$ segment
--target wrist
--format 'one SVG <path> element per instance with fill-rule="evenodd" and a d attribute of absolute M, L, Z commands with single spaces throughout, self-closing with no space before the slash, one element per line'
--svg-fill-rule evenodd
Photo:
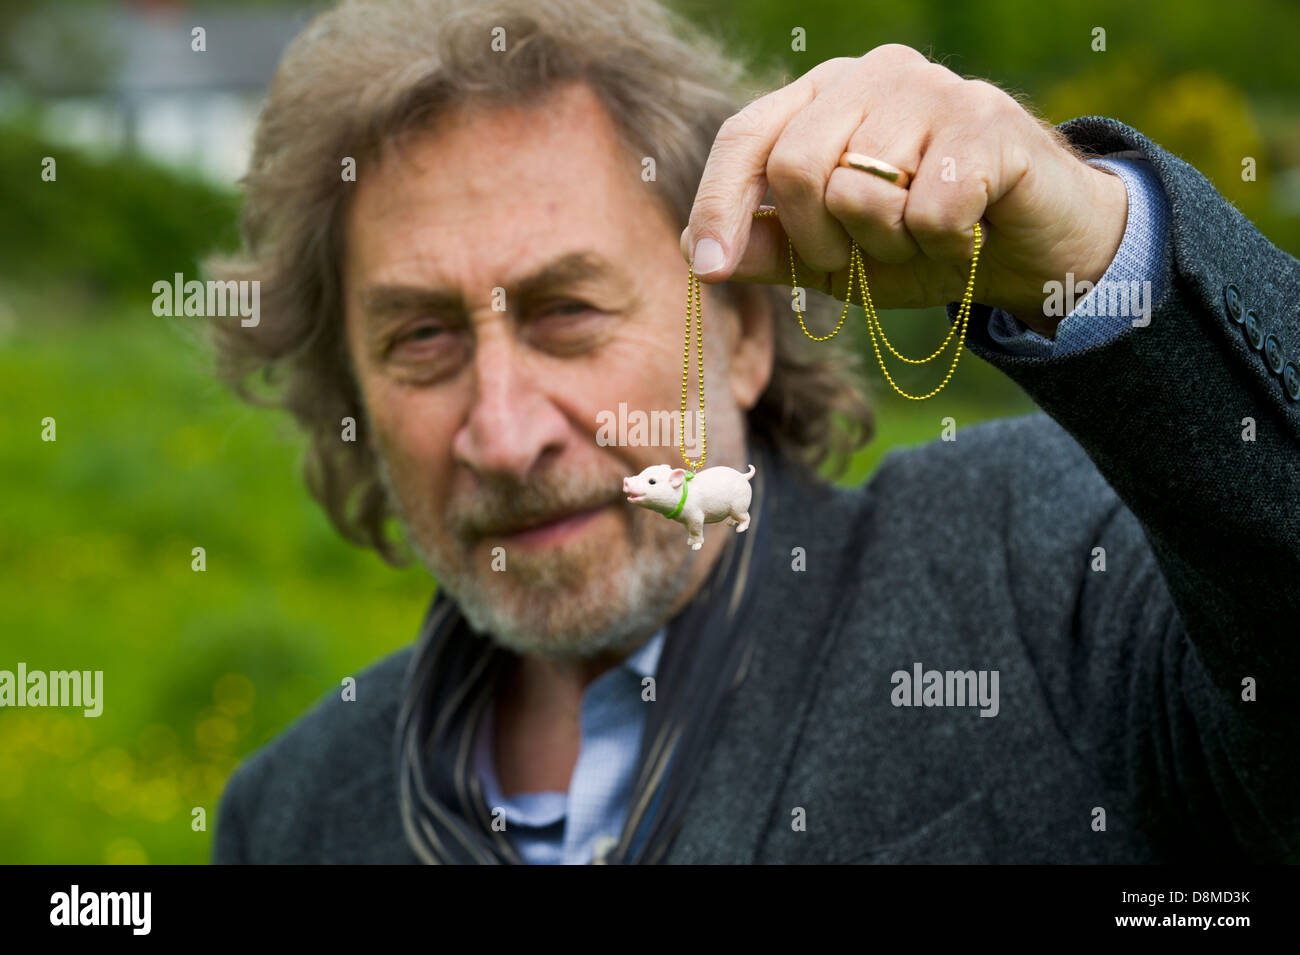
<path fill-rule="evenodd" d="M 1050 311 L 1048 290 L 1053 283 L 1074 288 L 1088 282 L 1088 287 L 1095 287 L 1107 272 L 1123 240 L 1128 220 L 1128 197 L 1126 184 L 1119 176 L 1085 164 L 1082 169 L 1083 179 L 1079 194 L 1087 197 L 1077 207 L 1075 214 L 1080 225 L 1076 232 L 1077 240 L 1055 250 L 1052 261 L 1040 273 L 1017 284 L 1015 290 L 1003 295 L 994 304 L 1008 312 L 1033 331 L 1051 339 L 1065 314 Z"/>
<path fill-rule="evenodd" d="M 1089 238 L 1082 248 L 1078 265 L 1074 270 L 1076 285 L 1085 280 L 1095 286 L 1108 270 L 1124 238 L 1128 219 L 1128 196 L 1126 183 L 1119 175 L 1089 165 L 1087 169 L 1096 184 L 1093 199 L 1085 213 L 1088 217 Z"/>

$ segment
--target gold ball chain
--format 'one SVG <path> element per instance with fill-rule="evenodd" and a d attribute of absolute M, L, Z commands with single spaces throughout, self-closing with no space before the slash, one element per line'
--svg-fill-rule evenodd
<path fill-rule="evenodd" d="M 911 400 L 925 400 L 935 395 L 945 387 L 954 373 L 964 344 L 973 298 L 974 283 L 982 244 L 982 229 L 977 221 L 973 226 L 974 244 L 968 280 L 959 306 L 957 320 L 953 322 L 947 336 L 934 353 L 923 359 L 911 359 L 898 352 L 888 340 L 874 307 L 869 291 L 863 254 L 856 241 L 851 242 L 849 275 L 843 310 L 838 323 L 830 333 L 820 336 L 812 334 L 805 324 L 803 312 L 796 308 L 800 326 L 806 337 L 817 342 L 829 340 L 840 332 L 852 303 L 853 283 L 856 275 L 861 288 L 861 297 L 876 358 L 888 383 L 902 397 Z M 688 287 L 681 410 L 682 426 L 680 449 L 682 458 L 693 473 L 703 465 L 707 454 L 705 419 L 703 349 L 700 283 L 691 266 L 688 271 Z M 893 355 L 908 364 L 926 364 L 938 357 L 947 347 L 958 330 L 960 324 L 960 339 L 951 364 L 941 383 L 927 394 L 918 396 L 906 393 L 895 383 L 881 356 L 877 335 Z M 700 410 L 701 454 L 698 462 L 692 462 L 685 454 L 685 419 L 688 390 L 692 310 L 694 311 L 697 343 Z M 791 270 L 791 290 L 798 291 L 798 284 L 792 243 L 787 241 Z M 778 216 L 776 209 L 763 209 L 754 213 L 754 218 L 770 218 Z"/>
<path fill-rule="evenodd" d="M 691 266 L 688 270 L 688 285 L 681 407 L 680 452 L 688 470 L 693 473 L 702 467 L 707 456 L 707 438 L 704 413 L 705 403 L 703 347 L 701 305 L 702 296 L 699 281 Z M 701 446 L 701 456 L 697 462 L 692 462 L 685 453 L 686 407 L 688 389 L 692 307 L 694 308 L 697 344 Z"/>

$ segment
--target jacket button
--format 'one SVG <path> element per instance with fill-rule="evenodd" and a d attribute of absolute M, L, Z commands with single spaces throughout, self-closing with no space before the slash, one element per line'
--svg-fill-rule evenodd
<path fill-rule="evenodd" d="M 1246 310 L 1245 315 L 1243 329 L 1247 339 L 1252 348 L 1259 350 L 1263 347 L 1264 336 L 1258 315 L 1254 310 Z"/>
<path fill-rule="evenodd" d="M 1300 401 L 1300 368 L 1294 362 L 1288 361 L 1285 365 L 1282 377 L 1286 393 L 1290 399 Z"/>
<path fill-rule="evenodd" d="M 1225 288 L 1225 300 L 1229 317 L 1235 322 L 1239 324 L 1243 321 L 1243 311 L 1242 302 L 1239 290 L 1235 284 L 1228 284 Z"/>
<path fill-rule="evenodd" d="M 1281 373 L 1284 362 L 1283 355 L 1279 341 L 1275 335 L 1270 334 L 1265 338 L 1264 347 L 1264 352 L 1269 369 L 1275 373 Z"/>

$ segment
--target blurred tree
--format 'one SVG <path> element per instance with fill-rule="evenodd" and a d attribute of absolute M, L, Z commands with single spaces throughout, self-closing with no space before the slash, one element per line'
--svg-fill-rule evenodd
<path fill-rule="evenodd" d="M 77 150 L 48 142 L 23 124 L 0 124 L 0 203 L 10 227 L 0 232 L 0 283 L 21 281 L 25 286 L 65 295 L 152 300 L 151 284 L 178 271 L 197 275 L 199 259 L 215 247 L 236 247 L 237 197 L 192 177 L 186 177 L 138 159 L 122 157 L 96 162 Z M 39 179 L 44 156 L 57 156 L 57 187 Z"/>
<path fill-rule="evenodd" d="M 1084 73 L 1056 85 L 1043 99 L 1044 113 L 1054 124 L 1083 115 L 1107 115 L 1125 122 L 1201 171 L 1214 185 L 1275 243 L 1293 253 L 1300 252 L 1300 224 L 1278 200 L 1288 181 L 1274 158 L 1282 149 L 1271 147 L 1265 140 L 1245 92 L 1220 74 L 1204 70 L 1177 73 L 1146 60 L 1130 61 Z M 1254 159 L 1253 179 L 1243 178 L 1243 160 Z"/>

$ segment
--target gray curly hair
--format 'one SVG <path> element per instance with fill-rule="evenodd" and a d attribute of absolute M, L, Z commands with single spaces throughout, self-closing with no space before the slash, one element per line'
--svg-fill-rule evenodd
<path fill-rule="evenodd" d="M 426 126 L 442 112 L 470 101 L 477 105 L 532 103 L 560 84 L 583 81 L 596 93 L 634 154 L 656 156 L 659 193 L 678 226 L 684 230 L 712 143 L 722 123 L 744 105 L 745 68 L 724 53 L 717 42 L 653 0 L 384 0 L 349 0 L 316 18 L 289 46 L 275 76 L 258 123 L 249 170 L 244 178 L 243 254 L 211 258 L 205 270 L 220 280 L 260 280 L 262 321 L 257 325 L 211 324 L 216 373 L 244 400 L 289 411 L 309 438 L 303 472 L 308 487 L 341 534 L 398 567 L 411 560 L 386 531 L 393 512 L 376 452 L 367 441 L 339 441 L 340 419 L 351 416 L 364 428 L 366 416 L 345 341 L 339 264 L 348 189 L 340 176 L 340 157 L 375 158 L 384 144 Z M 857 353 L 831 341 L 809 350 L 797 322 L 776 322 L 774 369 L 768 387 L 747 416 L 748 435 L 765 437 L 778 451 L 807 470 L 842 475 L 851 453 L 874 437 L 874 420 L 863 390 Z M 773 316 L 789 312 L 788 291 L 769 287 Z M 509 36 L 509 52 L 493 52 L 489 40 L 498 26 Z M 826 304 L 831 300 L 809 295 L 810 314 Z"/>

